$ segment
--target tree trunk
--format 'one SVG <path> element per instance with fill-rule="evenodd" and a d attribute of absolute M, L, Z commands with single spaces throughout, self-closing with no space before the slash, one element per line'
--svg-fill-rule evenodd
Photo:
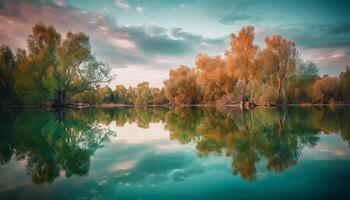
<path fill-rule="evenodd" d="M 252 82 L 248 83 L 250 84 L 250 101 L 253 102 L 254 102 L 254 96 L 253 83 Z"/>
<path fill-rule="evenodd" d="M 249 81 L 244 80 L 243 85 L 242 93 L 241 104 L 240 102 L 241 109 L 244 109 L 245 107 L 245 99 L 243 98 L 245 98 L 247 83 Z"/>
<path fill-rule="evenodd" d="M 288 102 L 287 91 L 287 82 L 286 84 L 287 81 L 285 77 L 283 80 L 283 93 L 284 103 L 286 106 Z"/>
<path fill-rule="evenodd" d="M 66 92 L 62 90 L 58 89 L 60 90 L 56 90 L 56 94 L 55 105 L 58 107 L 65 107 L 66 105 Z"/>
<path fill-rule="evenodd" d="M 281 93 L 282 89 L 282 79 L 280 76 L 278 79 L 278 93 L 279 101 L 280 101 L 282 94 L 281 95 L 282 91 Z"/>

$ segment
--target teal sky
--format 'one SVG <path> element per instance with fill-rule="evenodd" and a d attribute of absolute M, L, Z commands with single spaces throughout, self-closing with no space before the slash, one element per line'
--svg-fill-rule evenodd
<path fill-rule="evenodd" d="M 91 40 L 93 49 L 99 59 L 108 62 L 119 77 L 111 85 L 122 83 L 128 85 L 135 85 L 139 82 L 146 80 L 150 82 L 152 86 L 161 86 L 163 81 L 168 76 L 168 70 L 183 64 L 193 66 L 197 54 L 201 52 L 208 53 L 212 55 L 221 54 L 229 47 L 229 35 L 234 32 L 238 32 L 243 26 L 252 25 L 256 28 L 256 43 L 263 47 L 263 41 L 266 36 L 279 34 L 296 42 L 301 56 L 305 60 L 312 60 L 319 66 L 321 74 L 337 75 L 345 66 L 350 64 L 350 3 L 344 0 L 327 1 L 323 0 L 297 0 L 291 1 L 263 0 L 196 0 L 192 1 L 176 0 L 172 1 L 160 0 L 89 0 L 82 1 L 74 0 L 34 0 L 30 1 L 14 0 L 0 1 L 0 43 L 8 44 L 14 49 L 19 47 L 25 48 L 26 37 L 30 32 L 33 25 L 38 22 L 54 25 L 58 31 L 64 35 L 66 31 L 82 31 L 88 34 Z"/>

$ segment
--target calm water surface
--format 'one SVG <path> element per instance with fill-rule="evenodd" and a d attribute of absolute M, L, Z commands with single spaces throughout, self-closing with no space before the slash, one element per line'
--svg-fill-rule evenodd
<path fill-rule="evenodd" d="M 72 110 L 57 113 L 44 111 L 39 109 L 0 109 L 0 199 L 192 199 L 350 199 L 350 108 L 345 107 L 337 108 L 319 108 L 257 109 L 243 113 L 237 110 L 227 109 L 218 111 L 207 109 L 172 109 L 160 108 L 136 109 L 132 108 Z"/>

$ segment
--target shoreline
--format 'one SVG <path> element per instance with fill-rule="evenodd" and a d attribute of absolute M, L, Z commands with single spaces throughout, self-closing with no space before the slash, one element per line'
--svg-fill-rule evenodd
<path fill-rule="evenodd" d="M 84 104 L 84 106 L 78 106 L 70 105 L 64 108 L 67 109 L 76 109 L 99 108 L 118 108 L 149 107 L 159 107 L 180 108 L 189 107 L 210 108 L 236 108 L 241 109 L 241 108 L 240 104 L 228 104 L 219 106 L 210 104 L 194 104 L 177 106 L 171 105 L 166 105 L 154 104 L 146 105 L 124 104 L 117 104 L 112 103 L 108 104 L 104 104 L 92 105 Z M 318 104 L 305 103 L 301 103 L 299 104 L 258 104 L 254 107 L 257 108 L 261 108 L 284 107 L 301 107 L 305 108 L 312 107 L 331 107 L 346 106 L 350 106 L 350 103 L 321 104 L 317 103 Z M 51 106 L 36 105 L 30 104 L 29 105 L 23 104 L 22 104 L 19 104 L 15 105 L 0 105 L 0 108 L 55 108 Z M 251 109 L 255 109 L 253 108 L 248 108 Z"/>

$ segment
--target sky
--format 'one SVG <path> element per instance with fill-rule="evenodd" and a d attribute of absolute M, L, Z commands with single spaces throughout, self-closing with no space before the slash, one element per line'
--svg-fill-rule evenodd
<path fill-rule="evenodd" d="M 210 55 L 222 54 L 229 49 L 230 34 L 239 32 L 242 27 L 250 25 L 255 27 L 256 38 L 255 43 L 263 49 L 265 37 L 278 34 L 294 41 L 303 60 L 316 62 L 321 74 L 338 75 L 350 62 L 350 3 L 345 0 L 295 0 L 291 1 L 269 0 L 140 0 L 0 0 L 0 43 L 9 45 L 13 50 L 17 48 L 26 48 L 26 40 L 34 24 L 41 22 L 47 25 L 53 25 L 64 37 L 67 31 L 78 32 L 83 32 L 89 35 L 92 46 L 92 50 L 98 59 L 110 65 L 117 78 L 109 84 L 112 88 L 117 84 L 123 84 L 127 86 L 136 86 L 139 82 L 148 81 L 152 87 L 161 87 L 168 76 L 170 70 L 182 65 L 194 66 L 196 55 L 200 53 L 206 53 Z"/>

